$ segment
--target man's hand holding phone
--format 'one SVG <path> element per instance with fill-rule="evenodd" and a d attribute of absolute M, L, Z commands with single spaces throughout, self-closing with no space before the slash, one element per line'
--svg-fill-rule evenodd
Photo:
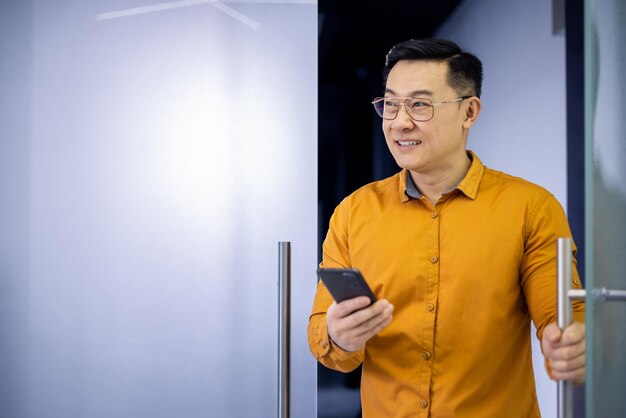
<path fill-rule="evenodd" d="M 345 300 L 340 303 L 333 302 L 329 308 L 326 317 L 328 333 L 333 342 L 345 351 L 357 351 L 364 347 L 367 341 L 389 325 L 392 319 L 392 315 L 394 307 L 387 300 L 381 299 L 372 304 L 369 297 L 365 296 L 360 296 L 354 298 Z"/>

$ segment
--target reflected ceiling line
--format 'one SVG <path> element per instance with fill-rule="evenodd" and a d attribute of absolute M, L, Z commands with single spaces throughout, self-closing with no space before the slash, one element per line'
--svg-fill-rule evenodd
<path fill-rule="evenodd" d="M 223 0 L 222 3 L 229 3 L 252 4 L 292 4 L 313 5 L 317 5 L 318 0 Z"/>
<path fill-rule="evenodd" d="M 149 6 L 139 7 L 120 10 L 111 12 L 101 13 L 96 16 L 96 20 L 106 20 L 126 17 L 175 9 L 199 5 L 204 4 L 208 4 L 212 6 L 249 27 L 256 30 L 261 26 L 260 23 L 248 17 L 217 0 L 182 0 L 178 1 L 157 4 Z"/>

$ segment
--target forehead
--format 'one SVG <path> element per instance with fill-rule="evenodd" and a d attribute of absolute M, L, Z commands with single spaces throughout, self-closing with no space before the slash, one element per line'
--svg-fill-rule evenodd
<path fill-rule="evenodd" d="M 393 67 L 388 76 L 386 86 L 386 91 L 401 96 L 411 96 L 413 92 L 430 92 L 433 94 L 441 93 L 450 88 L 447 82 L 447 78 L 448 66 L 446 62 L 414 60 L 401 60 Z"/>

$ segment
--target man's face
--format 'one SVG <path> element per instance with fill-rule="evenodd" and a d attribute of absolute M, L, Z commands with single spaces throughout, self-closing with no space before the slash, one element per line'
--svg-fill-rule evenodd
<path fill-rule="evenodd" d="M 398 165 L 420 174 L 436 174 L 458 164 L 459 158 L 466 158 L 465 147 L 467 131 L 464 124 L 468 100 L 434 106 L 434 118 L 425 122 L 418 122 L 410 118 L 402 104 L 395 120 L 383 120 L 383 129 L 387 144 Z M 403 97 L 426 98 L 435 103 L 458 98 L 460 94 L 447 84 L 447 63 L 429 61 L 401 60 L 392 69 L 388 76 L 385 93 L 385 97 Z"/>

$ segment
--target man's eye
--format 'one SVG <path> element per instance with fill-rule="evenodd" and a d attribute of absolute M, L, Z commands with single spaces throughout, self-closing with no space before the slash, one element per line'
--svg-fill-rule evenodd
<path fill-rule="evenodd" d="M 395 101 L 391 100 L 385 100 L 384 102 L 384 106 L 387 107 L 396 107 L 397 105 L 397 103 Z"/>
<path fill-rule="evenodd" d="M 412 108 L 417 108 L 428 107 L 429 105 L 429 103 L 422 101 L 413 101 L 411 105 Z"/>

